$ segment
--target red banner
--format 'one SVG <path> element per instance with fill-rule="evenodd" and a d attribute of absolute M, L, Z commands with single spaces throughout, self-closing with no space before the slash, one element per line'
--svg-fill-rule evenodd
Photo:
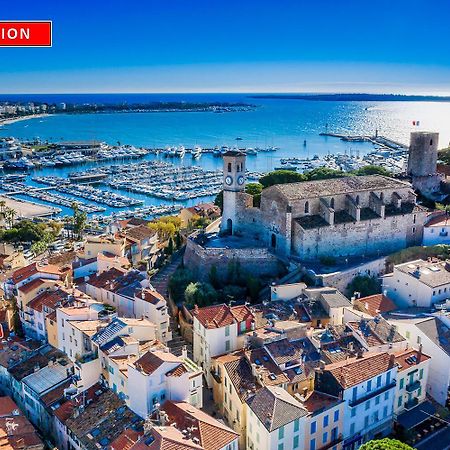
<path fill-rule="evenodd" d="M 52 47 L 52 21 L 0 21 L 0 47 Z"/>

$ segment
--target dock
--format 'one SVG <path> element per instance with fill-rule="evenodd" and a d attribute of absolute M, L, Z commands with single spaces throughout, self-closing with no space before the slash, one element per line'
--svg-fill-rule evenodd
<path fill-rule="evenodd" d="M 379 145 L 389 149 L 400 150 L 408 150 L 408 146 L 402 143 L 395 141 L 392 139 L 382 136 L 374 135 L 376 136 L 362 135 L 349 135 L 338 133 L 323 132 L 318 135 L 322 136 L 336 137 L 344 141 L 353 142 L 370 142 L 375 145 Z"/>

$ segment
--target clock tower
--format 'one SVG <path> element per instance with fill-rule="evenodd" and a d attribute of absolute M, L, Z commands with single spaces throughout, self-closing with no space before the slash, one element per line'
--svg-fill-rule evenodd
<path fill-rule="evenodd" d="M 223 207 L 221 227 L 221 232 L 223 233 L 234 234 L 235 230 L 238 229 L 238 223 L 239 219 L 237 214 L 240 202 L 238 201 L 240 194 L 244 192 L 245 186 L 245 162 L 246 158 L 245 154 L 237 150 L 230 150 L 223 154 Z"/>

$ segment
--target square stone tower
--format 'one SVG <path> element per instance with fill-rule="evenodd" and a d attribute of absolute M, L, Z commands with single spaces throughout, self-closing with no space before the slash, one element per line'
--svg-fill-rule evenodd
<path fill-rule="evenodd" d="M 426 177 L 436 174 L 438 151 L 438 147 L 439 133 L 422 131 L 418 132 L 412 132 L 410 136 L 409 158 L 408 160 L 407 175 L 414 177 Z"/>
<path fill-rule="evenodd" d="M 238 227 L 238 211 L 239 207 L 238 196 L 244 192 L 245 187 L 246 155 L 238 150 L 230 150 L 223 154 L 223 209 L 221 227 L 221 232 L 232 235 Z"/>

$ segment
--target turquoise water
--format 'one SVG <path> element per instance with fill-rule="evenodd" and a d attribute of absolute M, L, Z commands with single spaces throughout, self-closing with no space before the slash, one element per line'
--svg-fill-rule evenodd
<path fill-rule="evenodd" d="M 248 170 L 268 171 L 279 165 L 280 157 L 311 157 L 328 153 L 358 152 L 363 153 L 373 149 L 372 145 L 365 143 L 346 143 L 335 138 L 318 136 L 327 128 L 331 132 L 358 134 L 374 134 L 377 128 L 380 134 L 407 144 L 410 132 L 416 130 L 412 125 L 412 120 L 420 120 L 422 129 L 440 131 L 440 146 L 446 146 L 450 140 L 450 103 L 414 102 L 330 102 L 295 100 L 254 99 L 239 95 L 212 94 L 204 95 L 152 95 L 148 94 L 88 95 L 77 95 L 29 96 L 29 100 L 56 102 L 103 102 L 159 100 L 214 101 L 242 101 L 258 105 L 254 111 L 225 113 L 194 112 L 57 115 L 13 123 L 0 129 L 0 136 L 12 136 L 25 139 L 37 137 L 51 141 L 96 139 L 112 144 L 120 143 L 148 147 L 162 147 L 182 144 L 188 148 L 197 145 L 208 147 L 236 144 L 236 137 L 241 137 L 240 146 L 253 147 L 278 146 L 278 152 L 262 153 L 247 158 Z M 207 169 L 222 168 L 221 159 L 205 154 L 197 163 L 187 154 L 183 160 L 173 160 L 178 164 L 198 164 Z M 90 168 L 93 163 L 62 168 L 46 168 L 36 171 L 30 175 L 51 175 L 66 176 L 69 172 Z M 160 204 L 164 201 L 141 195 L 147 204 Z M 139 198 L 138 194 L 116 191 L 125 195 Z M 154 159 L 153 154 L 144 159 Z M 112 164 L 110 161 L 98 164 Z"/>

